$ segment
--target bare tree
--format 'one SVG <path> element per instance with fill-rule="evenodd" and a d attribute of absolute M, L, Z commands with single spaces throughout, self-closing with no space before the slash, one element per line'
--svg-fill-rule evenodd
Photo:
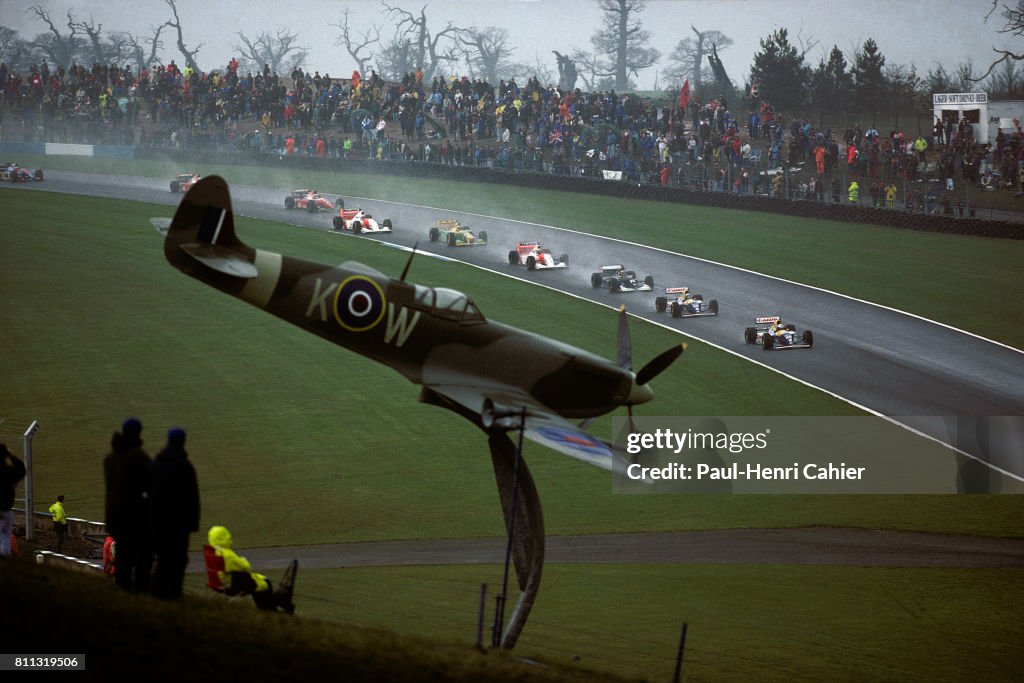
<path fill-rule="evenodd" d="M 89 61 L 102 64 L 112 62 L 119 62 L 127 52 L 128 46 L 123 33 L 112 33 L 108 39 L 103 39 L 103 24 L 96 25 L 91 16 L 88 21 L 83 20 L 73 22 L 69 24 L 87 37 L 89 48 L 87 55 Z"/>
<path fill-rule="evenodd" d="M 1021 76 L 1017 66 L 1017 62 L 1012 60 L 1005 60 L 1001 66 L 992 72 L 984 87 L 986 91 L 994 95 L 1008 99 L 1018 99 L 1024 89 Z"/>
<path fill-rule="evenodd" d="M 166 22 L 158 26 L 152 27 L 153 36 L 140 39 L 132 33 L 127 32 L 123 33 L 128 56 L 135 61 L 137 73 L 141 73 L 145 69 L 159 62 L 157 52 L 163 47 L 163 43 L 160 39 L 160 33 L 170 24 Z M 149 47 L 148 54 L 142 43 L 147 43 Z"/>
<path fill-rule="evenodd" d="M 39 62 L 36 58 L 37 50 L 34 45 L 20 38 L 17 30 L 4 26 L 0 26 L 0 62 L 4 62 L 13 71 L 22 71 L 30 65 Z"/>
<path fill-rule="evenodd" d="M 630 87 L 629 74 L 637 75 L 640 70 L 650 67 L 660 58 L 660 51 L 645 46 L 650 42 L 650 33 L 642 28 L 637 16 L 645 7 L 647 0 L 596 0 L 603 14 L 601 28 L 592 36 L 591 41 L 597 55 L 610 55 L 612 59 L 602 61 L 601 75 L 614 77 L 614 89 L 625 90 Z"/>
<path fill-rule="evenodd" d="M 820 43 L 820 40 L 814 38 L 813 36 L 809 35 L 804 37 L 802 24 L 795 37 L 795 41 L 800 47 L 800 55 L 806 59 L 809 52 Z"/>
<path fill-rule="evenodd" d="M 83 43 L 82 39 L 78 36 L 75 19 L 71 11 L 67 12 L 67 26 L 70 32 L 66 35 L 62 34 L 51 18 L 48 11 L 40 6 L 33 6 L 28 10 L 36 14 L 37 18 L 48 25 L 50 31 L 36 37 L 32 44 L 42 52 L 44 56 L 56 66 L 62 65 L 69 67 L 76 59 L 81 50 Z"/>
<path fill-rule="evenodd" d="M 196 72 L 200 72 L 195 60 L 195 56 L 204 44 L 200 44 L 190 51 L 183 39 L 183 31 L 177 9 L 176 4 L 176 0 L 164 0 L 171 9 L 174 17 L 174 21 L 168 20 L 166 25 L 176 30 L 177 36 L 177 46 L 180 52 L 185 58 L 186 65 Z"/>
<path fill-rule="evenodd" d="M 355 31 L 350 24 L 350 10 L 347 6 L 343 13 L 343 17 L 335 25 L 340 31 L 339 38 L 335 41 L 335 45 L 344 45 L 349 54 L 357 64 L 357 69 L 360 74 L 365 74 L 368 65 L 372 57 L 372 53 L 363 53 L 372 45 L 380 43 L 380 28 L 376 26 L 366 30 L 362 34 L 357 36 Z"/>
<path fill-rule="evenodd" d="M 248 71 L 262 71 L 263 65 L 268 65 L 273 73 L 284 74 L 291 73 L 296 67 L 303 66 L 308 56 L 308 48 L 298 46 L 296 43 L 298 36 L 281 27 L 274 36 L 264 30 L 255 38 L 250 38 L 241 32 L 237 32 L 242 44 L 233 46 L 242 56 L 242 69 Z"/>
<path fill-rule="evenodd" d="M 458 61 L 458 51 L 454 40 L 459 30 L 449 22 L 445 28 L 435 34 L 429 29 L 425 4 L 417 15 L 398 7 L 382 3 L 387 14 L 397 21 L 396 30 L 407 37 L 411 49 L 413 65 L 423 70 L 424 81 L 430 81 L 442 63 L 452 63 Z"/>
<path fill-rule="evenodd" d="M 952 75 L 953 80 L 959 92 L 969 92 L 974 88 L 976 83 L 982 79 L 974 77 L 974 68 L 972 60 L 968 57 L 967 61 L 959 63 L 955 71 Z"/>
<path fill-rule="evenodd" d="M 403 33 L 397 31 L 389 42 L 383 45 L 381 50 L 375 57 L 382 79 L 400 82 L 405 75 L 416 68 L 415 47 L 411 38 Z"/>
<path fill-rule="evenodd" d="M 470 67 L 472 73 L 479 71 L 490 84 L 497 84 L 499 80 L 499 74 L 508 74 L 509 60 L 512 50 L 508 45 L 509 37 L 507 29 L 490 26 L 484 29 L 474 27 L 469 29 L 459 29 L 456 34 L 459 44 L 463 46 L 465 58 Z"/>
<path fill-rule="evenodd" d="M 571 59 L 576 65 L 577 76 L 582 80 L 585 90 L 590 91 L 595 91 L 602 78 L 610 78 L 611 75 L 605 71 L 606 67 L 602 63 L 600 57 L 577 48 L 571 53 Z"/>
<path fill-rule="evenodd" d="M 0 62 L 7 63 L 18 42 L 20 41 L 17 30 L 6 26 L 0 26 Z"/>
<path fill-rule="evenodd" d="M 669 56 L 670 65 L 666 75 L 673 80 L 673 86 L 681 85 L 684 79 L 690 79 L 694 92 L 700 92 L 701 87 L 705 80 L 713 80 L 714 76 L 706 60 L 708 54 L 712 48 L 722 50 L 732 45 L 734 41 L 718 30 L 699 31 L 691 24 L 691 29 L 697 38 L 686 38 L 681 40 Z"/>
<path fill-rule="evenodd" d="M 1004 27 L 997 32 L 1007 34 L 1018 38 L 1024 36 L 1024 0 L 1018 0 L 1015 7 L 1003 5 L 1001 15 L 1004 19 Z M 984 74 L 974 80 L 979 81 L 987 78 L 998 65 L 1008 61 L 1018 62 L 1024 59 L 1024 52 L 1018 53 L 1005 49 L 993 47 L 993 51 L 1000 57 L 992 62 Z M 986 23 L 989 18 L 999 7 L 999 0 L 992 0 L 992 5 L 985 18 Z"/>

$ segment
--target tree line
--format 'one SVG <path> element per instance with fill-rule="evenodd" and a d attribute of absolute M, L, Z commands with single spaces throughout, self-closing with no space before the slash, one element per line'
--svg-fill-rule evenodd
<path fill-rule="evenodd" d="M 654 88 L 673 98 L 686 80 L 703 101 L 723 95 L 731 105 L 748 97 L 752 106 L 768 100 L 776 110 L 811 110 L 844 112 L 931 111 L 931 93 L 986 90 L 994 99 L 1024 97 L 1024 80 L 1016 65 L 1024 56 L 1011 50 L 994 50 L 997 56 L 983 73 L 969 60 L 949 70 L 939 64 L 921 74 L 914 65 L 889 64 L 874 40 L 869 38 L 849 56 L 836 45 L 815 64 L 809 55 L 820 41 L 780 28 L 763 38 L 741 83 L 727 74 L 718 55 L 733 46 L 733 40 L 721 31 L 692 26 L 667 57 Z M 427 84 L 436 76 L 463 74 L 495 84 L 512 77 L 523 82 L 529 79 L 592 91 L 634 92 L 639 73 L 661 63 L 662 55 L 650 45 L 651 36 L 641 22 L 647 0 L 594 0 L 601 19 L 588 48 L 577 47 L 557 55 L 558 75 L 551 60 L 535 56 L 533 63 L 518 61 L 507 28 L 459 26 L 450 21 L 441 26 L 429 18 L 427 5 L 415 11 L 381 0 L 377 16 L 382 22 L 360 24 L 347 5 L 332 26 L 337 30 L 335 45 L 344 48 L 362 74 L 375 70 L 386 80 L 398 81 L 411 72 L 421 71 Z M 28 40 L 13 29 L 0 25 L 0 59 L 11 70 L 26 70 L 46 60 L 53 65 L 131 63 L 138 72 L 162 62 L 168 50 L 198 72 L 202 43 L 189 42 L 175 0 L 165 0 L 167 17 L 144 34 L 108 29 L 69 10 L 64 17 L 54 17 L 42 4 L 26 9 L 46 29 Z M 237 31 L 234 45 L 242 73 L 262 71 L 266 67 L 282 76 L 308 64 L 309 48 L 302 46 L 297 33 L 285 27 L 252 35 Z M 1024 0 L 1013 6 L 1001 6 L 1002 33 L 1019 38 L 1024 35 Z M 986 21 L 1000 9 L 994 0 Z M 206 71 L 224 67 L 207 65 Z"/>

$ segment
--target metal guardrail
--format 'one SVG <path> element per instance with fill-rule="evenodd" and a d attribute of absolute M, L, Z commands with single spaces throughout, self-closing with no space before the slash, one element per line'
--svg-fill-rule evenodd
<path fill-rule="evenodd" d="M 69 525 L 68 533 L 69 537 L 84 538 L 86 534 L 106 534 L 105 523 L 77 518 L 69 517 L 67 521 Z M 32 517 L 33 529 L 46 530 L 52 529 L 52 515 L 48 512 L 35 511 Z M 24 508 L 13 508 L 16 526 L 27 527 Z"/>

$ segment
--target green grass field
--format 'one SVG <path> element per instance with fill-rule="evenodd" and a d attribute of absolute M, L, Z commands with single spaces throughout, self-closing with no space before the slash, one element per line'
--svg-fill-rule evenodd
<path fill-rule="evenodd" d="M 203 525 L 228 524 L 242 547 L 365 540 L 501 535 L 502 523 L 486 446 L 480 432 L 452 414 L 415 402 L 416 388 L 389 369 L 328 344 L 181 275 L 164 262 L 161 240 L 147 222 L 168 209 L 133 203 L 2 189 L 4 219 L 0 234 L 0 324 L 6 335 L 0 370 L 11 388 L 0 399 L 0 438 L 12 444 L 33 418 L 43 425 L 35 441 L 37 504 L 64 492 L 70 516 L 102 517 L 101 460 L 112 432 L 128 414 L 142 417 L 151 453 L 172 424 L 186 427 L 203 494 Z M 749 567 L 549 565 L 535 616 L 524 633 L 523 654 L 578 655 L 616 672 L 667 679 L 679 622 L 693 623 L 693 679 L 824 678 L 947 677 L 970 670 L 998 680 L 1020 634 L 1020 572 L 753 566 Z M 1024 537 L 1020 496 L 632 496 L 612 494 L 608 474 L 535 446 L 526 452 L 541 495 L 549 534 L 826 525 Z M 303 571 L 300 588 L 310 615 L 471 641 L 473 629 L 448 614 L 475 611 L 474 584 L 499 580 L 494 566 L 480 580 L 478 568 Z M 745 387 L 787 392 L 789 415 L 857 415 L 849 405 L 700 343 L 692 343 L 682 360 L 655 381 L 657 414 L 763 415 L 763 407 Z M 614 312 L 458 264 L 419 259 L 410 278 L 469 292 L 487 315 L 608 356 L 614 355 Z M 261 248 L 328 262 L 356 259 L 388 273 L 399 273 L 406 255 L 368 242 L 239 218 L 239 235 Z M 634 358 L 645 359 L 680 341 L 677 333 L 633 320 Z M 634 642 L 658 644 L 649 661 L 619 660 L 616 652 L 648 652 Z M 984 274 L 988 256 L 975 254 L 965 269 Z M 975 285 L 992 295 L 1000 278 L 981 277 Z M 539 327 L 540 319 L 564 321 L 557 332 Z M 508 304 L 521 299 L 527 287 L 530 309 Z M 598 434 L 610 430 L 607 418 L 594 424 Z M 950 652 L 935 657 L 937 644 L 951 643 Z M 966 259 L 953 241 L 946 248 Z"/>
<path fill-rule="evenodd" d="M 648 680 L 670 680 L 682 622 L 687 622 L 686 680 L 1012 680 L 1024 660 L 1019 645 L 1024 572 L 1017 570 L 868 568 L 823 566 L 548 564 L 538 602 L 517 649 L 523 655 L 570 665 L 578 655 L 580 664 L 624 676 L 640 676 Z M 393 628 L 408 633 L 472 642 L 475 635 L 480 582 L 488 582 L 490 597 L 500 586 L 502 567 L 496 564 L 467 567 L 404 567 L 309 571 L 302 574 L 301 589 L 318 595 L 330 593 L 330 600 L 309 601 L 308 616 L 340 619 L 361 627 Z"/>

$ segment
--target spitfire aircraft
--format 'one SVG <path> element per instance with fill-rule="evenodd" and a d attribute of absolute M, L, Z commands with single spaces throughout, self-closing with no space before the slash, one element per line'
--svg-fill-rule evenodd
<path fill-rule="evenodd" d="M 522 593 L 501 646 L 513 647 L 537 591 L 543 559 L 544 534 L 539 501 L 532 479 L 507 433 L 516 430 L 528 438 L 589 463 L 611 470 L 616 456 L 610 445 L 588 434 L 576 421 L 597 417 L 624 405 L 629 409 L 654 397 L 648 383 L 683 352 L 682 344 L 665 351 L 636 373 L 631 371 L 631 352 L 624 308 L 620 309 L 617 363 L 566 344 L 487 319 L 468 296 L 452 289 L 427 287 L 405 281 L 411 260 L 397 280 L 361 263 L 349 261 L 334 267 L 249 247 L 236 236 L 229 189 L 222 177 L 204 177 L 184 196 L 172 220 L 154 219 L 153 223 L 165 234 L 164 254 L 171 265 L 197 280 L 245 301 L 318 336 L 391 367 L 422 388 L 418 400 L 449 409 L 479 426 L 487 434 L 509 534 L 517 540 L 512 552 Z"/>

